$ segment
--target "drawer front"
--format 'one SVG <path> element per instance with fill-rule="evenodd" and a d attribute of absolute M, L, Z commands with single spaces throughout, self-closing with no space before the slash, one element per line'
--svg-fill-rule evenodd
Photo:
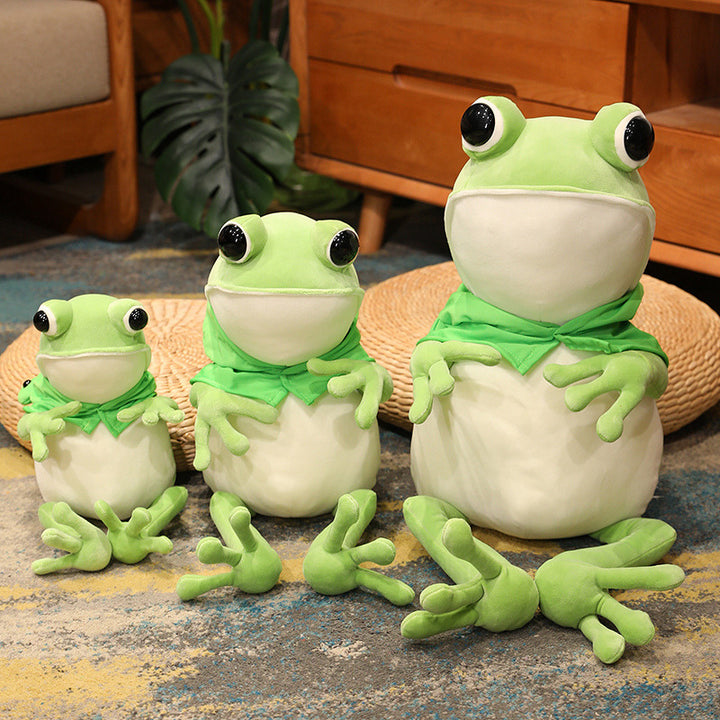
<path fill-rule="evenodd" d="M 381 3 L 369 3 L 365 0 L 307 0 L 307 44 L 309 57 L 391 73 L 401 77 L 443 79 L 455 85 L 460 79 L 496 87 L 505 94 L 579 109 L 596 110 L 603 105 L 623 99 L 625 87 L 629 8 L 626 4 L 596 0 L 508 0 L 500 3 L 489 0 L 437 0 L 431 3 L 412 0 L 385 0 Z"/>
<path fill-rule="evenodd" d="M 460 119 L 466 107 L 482 94 L 481 88 L 448 85 L 444 82 L 398 82 L 394 75 L 314 60 L 309 63 L 310 90 L 309 151 L 315 156 L 328 158 L 450 188 L 467 158 L 461 148 Z M 518 101 L 518 105 L 527 117 L 562 114 L 589 117 L 586 113 L 566 110 L 530 101 Z"/>
<path fill-rule="evenodd" d="M 720 254 L 720 152 L 720 137 L 655 125 L 656 141 L 650 160 L 640 171 L 657 214 L 656 237 L 679 245 Z"/>

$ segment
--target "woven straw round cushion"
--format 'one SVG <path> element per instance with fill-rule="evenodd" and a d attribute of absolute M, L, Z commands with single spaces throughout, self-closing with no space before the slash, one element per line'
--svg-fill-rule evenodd
<path fill-rule="evenodd" d="M 715 404 L 720 398 L 720 318 L 705 304 L 678 288 L 648 276 L 643 276 L 645 296 L 635 320 L 638 327 L 656 336 L 670 358 L 669 386 L 658 404 L 665 433 L 677 430 Z M 412 401 L 412 384 L 409 372 L 409 360 L 416 341 L 428 332 L 436 316 L 460 281 L 451 262 L 412 271 L 378 284 L 367 291 L 360 313 L 359 324 L 365 349 L 391 372 L 395 387 L 392 397 L 381 407 L 380 416 L 383 420 L 409 429 L 408 411 Z M 191 470 L 194 453 L 193 429 L 195 412 L 188 399 L 191 378 L 208 362 L 202 347 L 202 324 L 205 307 L 204 299 L 154 298 L 141 301 L 151 318 L 144 335 L 152 350 L 151 371 L 156 379 L 158 394 L 173 397 L 185 413 L 185 420 L 169 428 L 178 471 Z M 36 375 L 35 355 L 38 349 L 39 333 L 29 327 L 0 356 L 0 421 L 19 442 L 29 449 L 29 444 L 18 437 L 16 428 L 23 411 L 16 397 L 23 381 Z"/>
<path fill-rule="evenodd" d="M 655 336 L 670 359 L 668 388 L 657 404 L 665 433 L 673 432 L 693 420 L 720 400 L 720 318 L 713 310 L 693 296 L 674 286 L 644 274 L 642 279 L 645 295 L 633 322 L 641 329 Z M 461 283 L 452 261 L 422 268 L 387 280 L 369 289 L 363 301 L 359 324 L 365 349 L 391 372 L 394 383 L 394 394 L 381 410 L 381 417 L 389 422 L 409 429 L 408 413 L 412 400 L 412 382 L 409 370 L 410 356 L 417 340 L 426 335 L 451 294 Z"/>

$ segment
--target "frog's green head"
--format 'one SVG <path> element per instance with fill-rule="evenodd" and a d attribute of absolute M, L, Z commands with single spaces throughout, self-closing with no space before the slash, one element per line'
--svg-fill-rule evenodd
<path fill-rule="evenodd" d="M 264 216 L 246 215 L 227 221 L 218 234 L 219 256 L 211 270 L 205 291 L 208 302 L 219 325 L 231 341 L 244 352 L 265 362 L 281 365 L 291 365 L 325 353 L 337 345 L 346 335 L 357 315 L 363 294 L 353 264 L 359 249 L 358 235 L 349 225 L 337 220 L 314 220 L 296 213 L 280 212 Z"/>
<path fill-rule="evenodd" d="M 472 292 L 500 308 L 528 318 L 559 323 L 625 294 L 638 283 L 647 261 L 654 230 L 655 215 L 637 170 L 647 160 L 654 141 L 652 126 L 638 108 L 625 102 L 603 107 L 591 121 L 557 116 L 526 119 L 513 101 L 503 97 L 480 98 L 467 109 L 461 120 L 462 147 L 470 158 L 459 174 L 447 204 L 445 222 L 450 248 L 461 279 Z"/>
<path fill-rule="evenodd" d="M 42 333 L 36 358 L 39 369 L 55 388 L 68 397 L 84 402 L 101 403 L 119 396 L 137 384 L 150 363 L 150 351 L 142 331 L 148 320 L 148 314 L 137 301 L 96 294 L 86 294 L 67 300 L 49 300 L 41 304 L 33 318 L 34 327 Z"/>

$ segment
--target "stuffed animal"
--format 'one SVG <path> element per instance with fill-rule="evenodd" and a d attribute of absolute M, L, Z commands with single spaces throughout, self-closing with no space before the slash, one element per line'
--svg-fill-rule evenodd
<path fill-rule="evenodd" d="M 527 119 L 507 97 L 486 97 L 473 102 L 461 119 L 462 145 L 469 159 L 459 175 L 446 206 L 445 225 L 452 256 L 462 282 L 410 359 L 414 387 L 411 471 L 419 496 L 407 499 L 403 512 L 411 529 L 456 584 L 427 587 L 421 597 L 422 609 L 405 618 L 402 634 L 417 638 L 473 623 L 491 630 L 515 629 L 528 622 L 538 608 L 559 625 L 579 628 L 592 642 L 596 655 L 608 664 L 622 657 L 626 642 L 643 645 L 653 637 L 654 628 L 646 613 L 627 609 L 609 595 L 608 588 L 670 589 L 682 583 L 683 571 L 674 565 L 651 566 L 671 548 L 676 532 L 660 520 L 641 518 L 657 484 L 663 437 L 655 402 L 667 385 L 667 358 L 654 338 L 630 325 L 643 295 L 639 282 L 649 256 L 655 216 L 637 169 L 647 160 L 654 141 L 653 127 L 637 107 L 623 102 L 603 107 L 592 120 L 552 117 Z M 540 567 L 534 579 L 472 536 L 468 522 L 521 538 L 562 538 L 588 534 L 605 545 L 561 553 Z"/>
<path fill-rule="evenodd" d="M 298 518 L 318 516 L 337 508 L 334 522 L 315 539 L 304 561 L 305 578 L 317 591 L 333 595 L 361 586 L 371 587 L 398 604 L 408 604 L 415 595 L 407 585 L 357 565 L 367 560 L 386 565 L 393 560 L 395 549 L 389 540 L 379 539 L 361 547 L 354 547 L 375 513 L 374 485 L 381 455 L 376 417 L 379 404 L 393 392 L 389 372 L 369 358 L 361 346 L 356 320 L 363 292 L 352 264 L 360 248 L 355 231 L 343 222 L 332 220 L 315 221 L 296 213 L 240 216 L 224 224 L 218 235 L 219 254 L 206 285 L 207 308 L 203 331 L 204 350 L 212 362 L 193 378 L 190 400 L 197 409 L 194 464 L 214 492 L 210 504 L 211 515 L 226 545 L 213 537 L 201 540 L 196 551 L 201 562 L 230 564 L 231 571 L 209 576 L 185 575 L 178 584 L 178 595 L 187 600 L 216 587 L 231 585 L 251 593 L 265 592 L 276 584 L 282 568 L 280 557 L 251 524 L 251 511 L 269 516 Z"/>
<path fill-rule="evenodd" d="M 26 411 L 18 425 L 18 434 L 31 442 L 38 487 L 46 502 L 38 509 L 45 543 L 68 553 L 61 557 L 41 559 L 32 564 L 34 573 L 43 574 L 70 567 L 92 572 L 104 568 L 113 557 L 125 563 L 137 563 L 151 552 L 167 553 L 173 548 L 169 538 L 157 535 L 185 505 L 187 494 L 185 487 L 174 486 L 175 468 L 166 422 L 180 422 L 184 414 L 173 400 L 155 395 L 155 380 L 149 372 L 150 352 L 142 331 L 148 321 L 148 314 L 137 301 L 90 293 L 66 300 L 47 300 L 34 315 L 33 325 L 42 334 L 36 359 L 41 374 L 26 382 L 18 396 Z M 85 518 L 99 519 L 106 525 L 107 534 Z"/>

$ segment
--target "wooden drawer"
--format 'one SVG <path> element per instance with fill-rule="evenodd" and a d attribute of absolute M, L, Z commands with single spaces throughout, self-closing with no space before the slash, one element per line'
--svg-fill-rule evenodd
<path fill-rule="evenodd" d="M 720 138 L 716 135 L 702 134 L 656 124 L 656 141 L 651 158 L 640 171 L 657 214 L 656 238 L 675 244 L 709 252 L 720 254 Z M 710 271 L 710 268 L 696 267 L 701 270 Z"/>
<path fill-rule="evenodd" d="M 376 70 L 401 79 L 427 79 L 489 90 L 547 103 L 594 111 L 625 96 L 626 58 L 630 9 L 627 4 L 589 0 L 581 3 L 575 0 L 506 0 L 500 3 L 489 0 L 437 0 L 433 2 L 408 2 L 404 0 L 385 0 L 381 3 L 369 3 L 365 0 L 307 0 L 307 53 L 310 58 Z"/>
<path fill-rule="evenodd" d="M 477 98 L 478 89 L 427 81 L 399 82 L 393 75 L 311 59 L 309 66 L 310 87 L 309 150 L 312 155 L 336 160 L 450 188 L 467 157 L 461 149 L 460 119 L 467 106 Z M 591 114 L 515 99 L 526 117 L 557 114 L 591 117 Z"/>

